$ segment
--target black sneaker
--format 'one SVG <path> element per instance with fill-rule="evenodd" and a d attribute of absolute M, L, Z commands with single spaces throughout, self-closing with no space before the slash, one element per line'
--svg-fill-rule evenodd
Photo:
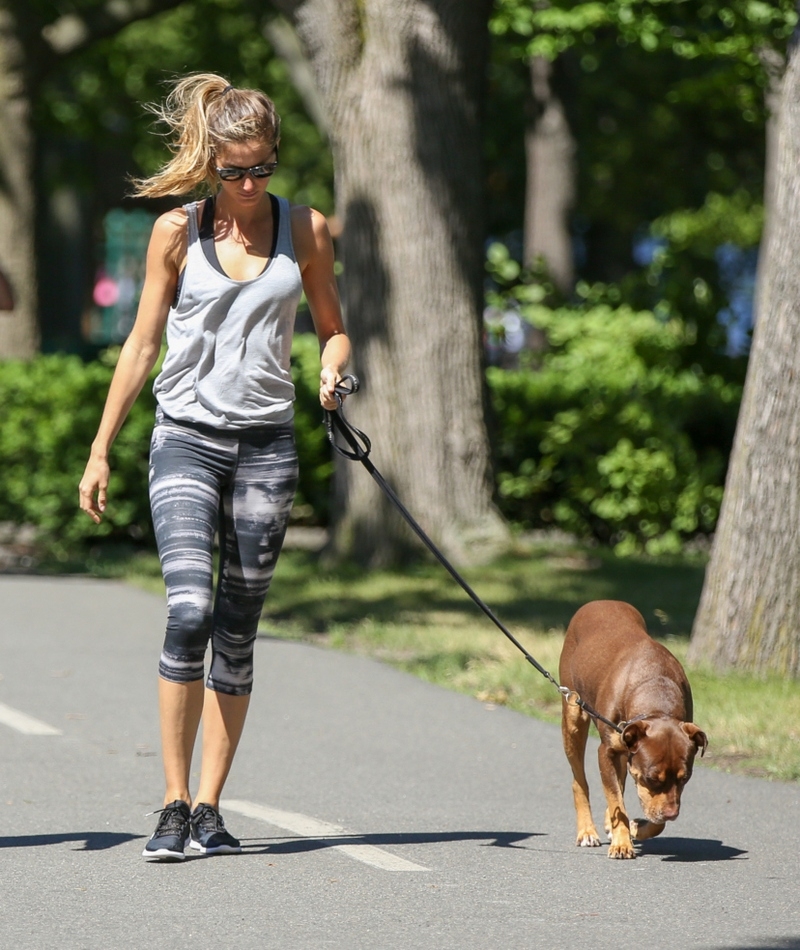
<path fill-rule="evenodd" d="M 190 822 L 191 818 L 189 806 L 185 801 L 176 800 L 154 814 L 161 814 L 157 826 L 143 852 L 143 857 L 164 860 L 185 860 L 184 850 L 190 837 Z"/>
<path fill-rule="evenodd" d="M 191 814 L 190 824 L 191 834 L 190 848 L 209 855 L 241 853 L 240 842 L 231 835 L 225 828 L 224 822 L 218 810 L 209 804 L 199 803 Z"/>

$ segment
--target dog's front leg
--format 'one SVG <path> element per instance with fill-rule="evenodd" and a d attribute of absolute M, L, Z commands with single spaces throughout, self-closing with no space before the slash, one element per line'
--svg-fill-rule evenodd
<path fill-rule="evenodd" d="M 562 712 L 562 736 L 565 752 L 573 773 L 573 782 L 572 786 L 577 825 L 576 846 L 581 847 L 599 847 L 601 843 L 591 815 L 588 784 L 586 778 L 584 764 L 585 749 L 590 725 L 590 718 L 577 706 L 564 701 Z"/>
<path fill-rule="evenodd" d="M 602 741 L 598 755 L 601 779 L 607 802 L 607 809 L 605 819 L 605 827 L 611 838 L 608 857 L 615 859 L 631 859 L 636 857 L 632 842 L 628 817 L 625 810 L 623 794 L 627 763 L 626 754 L 614 751 Z"/>

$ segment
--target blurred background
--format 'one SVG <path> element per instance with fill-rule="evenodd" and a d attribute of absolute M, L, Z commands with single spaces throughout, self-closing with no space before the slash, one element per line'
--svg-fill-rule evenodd
<path fill-rule="evenodd" d="M 463 68 L 479 72 L 482 215 L 479 325 L 495 503 L 507 522 L 520 531 L 557 529 L 625 553 L 704 550 L 716 524 L 748 357 L 776 100 L 795 15 L 793 3 L 631 2 L 544 4 L 499 0 L 482 6 L 484 55 Z M 272 190 L 327 214 L 337 240 L 345 221 L 336 196 L 329 113 L 297 26 L 319 4 L 246 0 L 1 0 L 2 142 L 0 149 L 0 259 L 4 309 L 0 314 L 0 522 L 8 559 L 46 549 L 57 558 L 100 538 L 150 545 L 145 472 L 152 399 L 145 391 L 117 443 L 113 510 L 100 532 L 75 512 L 76 486 L 99 416 L 118 347 L 131 328 L 143 279 L 144 253 L 154 217 L 177 202 L 133 201 L 128 179 L 154 172 L 169 152 L 144 104 L 164 99 L 166 80 L 193 70 L 220 72 L 234 84 L 268 91 L 282 118 L 281 162 Z M 328 526 L 332 464 L 316 406 L 316 343 L 301 311 L 295 350 L 299 439 L 304 473 L 294 517 L 298 525 Z"/>

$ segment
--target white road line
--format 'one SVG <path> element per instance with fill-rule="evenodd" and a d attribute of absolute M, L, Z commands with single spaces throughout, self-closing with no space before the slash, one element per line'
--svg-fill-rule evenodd
<path fill-rule="evenodd" d="M 0 702 L 0 723 L 27 735 L 61 735 L 62 731 Z"/>
<path fill-rule="evenodd" d="M 245 816 L 263 821 L 273 826 L 307 838 L 343 837 L 353 835 L 343 828 L 302 814 L 280 810 L 267 806 L 247 801 L 235 800 L 223 800 L 219 806 L 223 809 L 233 811 Z M 382 870 L 391 871 L 426 871 L 430 869 L 396 856 L 374 846 L 366 844 L 339 844 L 332 846 L 353 859 Z"/>

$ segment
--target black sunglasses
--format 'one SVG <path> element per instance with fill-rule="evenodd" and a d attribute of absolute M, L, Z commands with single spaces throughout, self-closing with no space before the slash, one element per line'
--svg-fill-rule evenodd
<path fill-rule="evenodd" d="M 216 171 L 222 181 L 237 181 L 242 179 L 245 175 L 249 174 L 258 179 L 268 178 L 273 175 L 278 165 L 277 161 L 244 168 L 238 167 L 216 168 Z"/>

